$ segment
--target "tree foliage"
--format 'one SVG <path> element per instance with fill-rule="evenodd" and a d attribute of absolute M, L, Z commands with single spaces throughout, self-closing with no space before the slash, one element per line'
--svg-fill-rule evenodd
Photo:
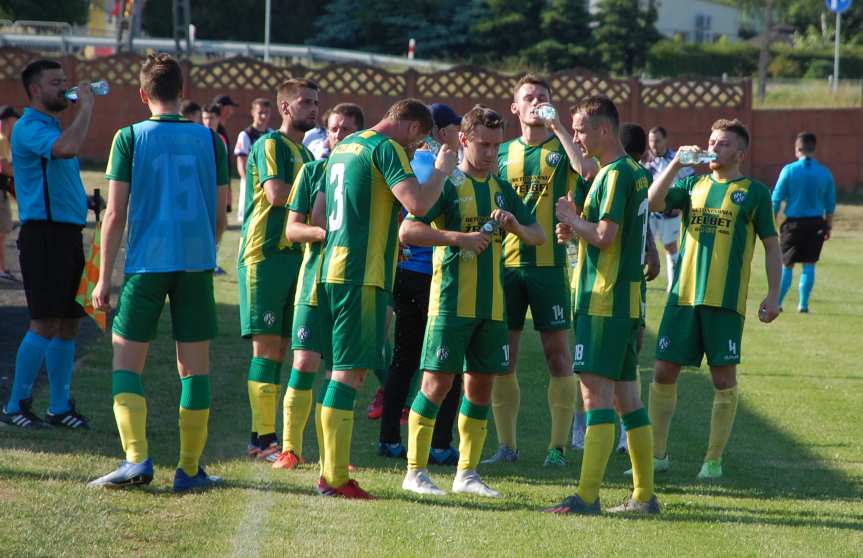
<path fill-rule="evenodd" d="M 0 14 L 5 18 L 15 20 L 34 20 L 67 22 L 73 24 L 85 24 L 88 20 L 89 0 L 41 0 L 37 1 L 29 0 L 0 0 Z"/>
<path fill-rule="evenodd" d="M 643 7 L 639 0 L 600 0 L 596 17 L 598 24 L 594 32 L 594 41 L 604 66 L 613 72 L 630 75 L 644 66 L 650 47 L 661 38 L 655 26 L 658 15 L 656 7 L 652 1 Z"/>

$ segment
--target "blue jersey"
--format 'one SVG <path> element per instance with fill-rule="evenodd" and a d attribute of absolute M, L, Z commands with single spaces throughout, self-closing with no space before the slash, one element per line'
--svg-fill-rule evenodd
<path fill-rule="evenodd" d="M 37 221 L 60 222 L 81 225 L 86 224 L 87 208 L 87 198 L 80 175 L 78 158 L 54 159 L 52 155 L 52 147 L 62 133 L 59 122 L 51 115 L 27 107 L 22 117 L 15 125 L 11 144 L 17 200 L 20 222 Z"/>
<path fill-rule="evenodd" d="M 781 172 L 772 195 L 773 213 L 778 213 L 781 203 L 786 202 L 784 213 L 788 218 L 819 217 L 834 213 L 836 204 L 835 195 L 835 183 L 832 175 L 828 169 L 813 158 L 805 157 L 793 163 L 786 165 Z"/>
<path fill-rule="evenodd" d="M 130 183 L 128 218 L 128 245 L 125 273 L 143 273 L 209 270 L 216 266 L 215 234 L 217 202 L 217 188 L 224 169 L 217 170 L 217 165 L 226 166 L 225 148 L 221 140 L 209 129 L 173 115 L 163 115 L 120 129 L 114 138 L 106 178 Z"/>
<path fill-rule="evenodd" d="M 432 275 L 432 258 L 433 248 L 427 247 L 409 246 L 410 252 L 410 258 L 400 263 L 399 268 L 429 275 Z M 419 183 L 425 183 L 430 177 L 434 169 L 435 156 L 431 151 L 421 150 L 417 150 L 411 162 L 411 166 Z M 406 215 L 406 211 L 402 211 L 402 218 Z"/>

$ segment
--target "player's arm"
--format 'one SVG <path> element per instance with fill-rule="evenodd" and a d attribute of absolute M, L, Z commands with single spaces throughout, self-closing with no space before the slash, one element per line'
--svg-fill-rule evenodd
<path fill-rule="evenodd" d="M 8 159 L 4 158 L 0 158 L 0 175 L 8 176 L 10 177 L 14 176 L 13 167 L 13 163 Z"/>
<path fill-rule="evenodd" d="M 829 240 L 832 234 L 833 222 L 836 204 L 836 190 L 834 178 L 831 173 L 828 186 L 825 193 L 825 198 L 824 202 L 825 210 L 826 230 L 824 236 L 824 240 Z"/>
<path fill-rule="evenodd" d="M 212 132 L 216 153 L 217 177 L 217 193 L 216 232 L 215 240 L 217 244 L 221 241 L 222 236 L 227 227 L 227 216 L 226 212 L 230 194 L 230 188 L 229 159 L 226 146 L 219 136 L 214 132 Z"/>
<path fill-rule="evenodd" d="M 661 269 L 660 264 L 660 260 L 654 237 L 648 223 L 646 236 L 645 240 L 646 248 L 645 267 L 646 265 L 645 277 L 646 281 L 653 281 L 659 274 Z"/>
<path fill-rule="evenodd" d="M 408 217 L 402 223 L 399 230 L 399 239 L 402 244 L 425 247 L 442 246 L 452 246 L 478 253 L 482 252 L 488 245 L 490 241 L 490 236 L 479 232 L 466 233 L 434 228 L 424 222 Z"/>
<path fill-rule="evenodd" d="M 292 242 L 305 243 L 312 243 L 323 242 L 326 237 L 326 230 L 322 227 L 317 225 L 306 223 L 307 214 L 291 210 L 288 214 L 285 235 L 287 239 Z"/>
<path fill-rule="evenodd" d="M 673 184 L 679 172 L 685 166 L 679 161 L 680 154 L 684 151 L 697 151 L 701 149 L 696 146 L 682 146 L 677 151 L 671 162 L 653 181 L 648 191 L 649 209 L 655 212 L 662 212 L 666 210 L 666 196 L 670 188 Z"/>
<path fill-rule="evenodd" d="M 569 159 L 571 168 L 585 179 L 589 179 L 595 176 L 599 169 L 597 162 L 586 155 L 579 145 L 575 143 L 569 131 L 561 123 L 559 117 L 559 112 L 556 111 L 558 115 L 553 121 L 549 121 L 545 124 L 559 140 L 565 151 Z"/>
<path fill-rule="evenodd" d="M 455 169 L 457 162 L 457 152 L 446 145 L 442 145 L 435 162 L 435 166 L 430 177 L 424 184 L 420 184 L 416 178 L 412 176 L 395 184 L 392 188 L 392 193 L 401 204 L 413 215 L 421 216 L 426 214 L 440 197 L 442 189 L 446 179 Z"/>
<path fill-rule="evenodd" d="M 66 159 L 76 157 L 84 143 L 90 125 L 94 104 L 94 95 L 88 81 L 83 81 L 78 84 L 78 112 L 69 127 L 61 133 L 51 147 L 51 159 Z"/>
<path fill-rule="evenodd" d="M 556 215 L 561 224 L 568 225 L 569 234 L 581 237 L 590 244 L 602 250 L 609 248 L 613 243 L 618 232 L 619 226 L 616 222 L 606 218 L 601 219 L 598 223 L 592 223 L 580 218 L 571 192 L 559 199 L 556 206 Z M 557 236 L 560 243 L 569 240 L 561 233 L 567 228 L 557 226 Z"/>
<path fill-rule="evenodd" d="M 101 233 L 101 243 L 99 273 L 99 279 L 92 293 L 92 304 L 97 309 L 105 311 L 110 310 L 110 297 L 112 286 L 113 267 L 121 244 L 126 223 L 129 195 L 130 183 L 110 179 L 107 206 L 102 220 Z"/>
<path fill-rule="evenodd" d="M 781 171 L 771 197 L 772 207 L 774 216 L 778 216 L 781 209 L 782 203 L 786 200 L 787 194 L 787 187 L 788 177 L 787 166 Z"/>
<path fill-rule="evenodd" d="M 777 235 L 761 239 L 765 250 L 765 263 L 768 286 L 768 294 L 762 302 L 759 308 L 759 319 L 763 322 L 768 323 L 774 320 L 779 314 L 779 304 L 778 302 L 780 289 L 781 267 L 781 251 Z"/>

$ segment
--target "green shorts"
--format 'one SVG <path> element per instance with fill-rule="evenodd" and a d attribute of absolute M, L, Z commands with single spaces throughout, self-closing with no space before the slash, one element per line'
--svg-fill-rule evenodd
<path fill-rule="evenodd" d="M 421 369 L 435 372 L 457 373 L 470 372 L 496 374 L 506 373 L 509 365 L 508 327 L 506 322 L 483 319 L 467 318 L 452 316 L 434 316 L 428 318 L 424 338 L 421 361 Z"/>
<path fill-rule="evenodd" d="M 149 342 L 155 339 L 159 321 L 166 297 L 170 299 L 173 338 L 180 342 L 196 342 L 212 340 L 218 332 L 212 270 L 195 272 L 134 273 L 126 275 L 120 294 L 112 328 L 113 333 L 130 341 Z"/>
<path fill-rule="evenodd" d="M 314 306 L 306 304 L 296 304 L 294 307 L 293 319 L 292 321 L 294 325 L 291 340 L 291 350 L 300 350 L 313 352 L 323 354 L 324 345 L 324 341 L 321 328 L 321 319 L 318 306 Z"/>
<path fill-rule="evenodd" d="M 290 339 L 293 313 L 293 302 L 302 255 L 299 251 L 290 250 L 283 253 L 253 264 L 238 266 L 238 279 L 241 332 L 242 337 L 250 337 L 254 335 L 276 335 Z"/>
<path fill-rule="evenodd" d="M 575 344 L 573 352 L 573 371 L 577 373 L 590 372 L 617 381 L 635 381 L 637 377 L 637 341 L 640 324 L 639 319 L 610 317 L 601 317 L 578 313 L 575 318 Z"/>
<path fill-rule="evenodd" d="M 318 286 L 318 297 L 320 324 L 323 340 L 322 354 L 331 356 L 332 370 L 373 369 L 382 368 L 385 337 L 386 309 L 391 296 L 389 292 L 373 286 L 335 284 L 325 283 Z"/>
<path fill-rule="evenodd" d="M 656 350 L 656 358 L 682 365 L 700 366 L 705 353 L 709 366 L 719 366 L 739 364 L 744 317 L 735 311 L 722 308 L 705 306 L 686 306 L 668 305 L 665 309 L 659 329 Z"/>
<path fill-rule="evenodd" d="M 523 330 L 527 308 L 530 307 L 535 331 L 564 330 L 570 328 L 571 302 L 567 271 L 565 267 L 525 267 L 523 268 L 505 268 L 503 277 L 508 325 L 509 330 Z"/>

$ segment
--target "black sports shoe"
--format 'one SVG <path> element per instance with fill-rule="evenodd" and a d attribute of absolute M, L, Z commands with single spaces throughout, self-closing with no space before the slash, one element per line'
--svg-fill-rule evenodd
<path fill-rule="evenodd" d="M 19 411 L 14 413 L 7 413 L 5 406 L 0 414 L 0 422 L 16 427 L 28 429 L 39 429 L 50 428 L 50 426 L 43 421 L 37 416 L 31 412 L 32 398 L 19 400 Z"/>
<path fill-rule="evenodd" d="M 70 409 L 64 413 L 54 414 L 46 412 L 46 421 L 49 425 L 57 427 L 65 427 L 71 429 L 82 429 L 89 430 L 89 426 L 88 419 L 76 412 L 74 400 L 70 400 Z"/>

